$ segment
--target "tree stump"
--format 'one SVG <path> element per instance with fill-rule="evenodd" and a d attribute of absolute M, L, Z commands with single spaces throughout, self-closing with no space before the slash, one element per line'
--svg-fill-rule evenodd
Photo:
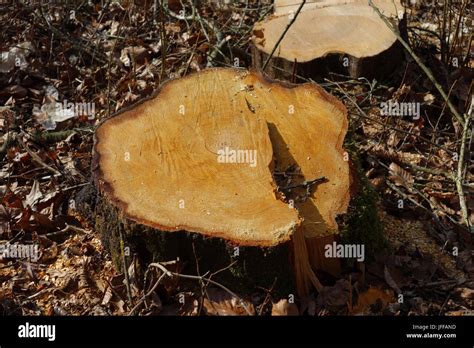
<path fill-rule="evenodd" d="M 179 257 L 193 266 L 196 253 L 201 272 L 214 271 L 235 261 L 228 283 L 266 286 L 270 287 L 277 277 L 281 288 L 290 289 L 294 278 L 298 294 L 306 294 L 313 287 L 322 288 L 311 266 L 320 258 L 322 250 L 314 250 L 308 240 L 331 236 L 340 230 L 336 218 L 347 211 L 351 197 L 351 175 L 348 155 L 342 147 L 348 125 L 347 112 L 342 103 L 314 84 L 293 85 L 269 80 L 254 71 L 218 68 L 206 70 L 165 84 L 157 95 L 121 112 L 100 125 L 95 134 L 93 175 L 99 196 L 95 209 L 95 224 L 117 267 L 121 265 L 122 241 L 145 264 L 152 261 L 166 261 Z"/>
<path fill-rule="evenodd" d="M 403 51 L 396 37 L 366 0 L 336 0 L 308 1 L 287 31 L 288 24 L 296 14 L 302 0 L 275 0 L 274 15 L 254 25 L 252 39 L 253 63 L 254 67 L 261 69 L 269 59 L 265 71 L 270 77 L 293 81 L 297 78 L 311 78 L 315 80 L 325 77 L 332 73 L 347 75 L 352 77 L 381 78 L 393 71 L 403 58 Z M 403 17 L 404 10 L 399 0 L 374 0 L 374 5 L 387 17 L 403 32 L 404 20 L 397 24 L 396 17 Z M 275 46 L 277 47 L 270 59 L 269 58 Z M 279 42 L 283 34 L 283 39 Z"/>

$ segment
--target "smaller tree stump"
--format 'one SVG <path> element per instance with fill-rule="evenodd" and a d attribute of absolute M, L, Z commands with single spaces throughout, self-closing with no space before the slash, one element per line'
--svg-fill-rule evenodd
<path fill-rule="evenodd" d="M 403 58 L 403 51 L 396 37 L 366 0 L 342 0 L 308 1 L 303 7 L 297 18 L 285 34 L 280 43 L 279 41 L 302 1 L 298 0 L 276 0 L 274 15 L 256 24 L 253 29 L 253 65 L 259 69 L 263 68 L 275 46 L 278 45 L 265 70 L 270 77 L 286 80 L 295 80 L 295 76 L 306 78 L 320 79 L 334 72 L 354 77 L 379 78 L 390 74 Z M 404 9 L 398 0 L 377 0 L 373 3 L 386 16 L 392 20 L 395 26 L 403 30 L 404 20 L 397 23 L 396 18 L 403 17 Z"/>

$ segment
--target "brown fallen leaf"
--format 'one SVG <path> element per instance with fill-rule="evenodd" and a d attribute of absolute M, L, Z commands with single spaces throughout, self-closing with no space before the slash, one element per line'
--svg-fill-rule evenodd
<path fill-rule="evenodd" d="M 135 63 L 138 64 L 143 64 L 148 57 L 148 53 L 146 48 L 138 46 L 129 46 L 131 47 L 126 47 L 122 49 L 120 57 L 120 61 L 127 67 L 128 67 Z"/>
<path fill-rule="evenodd" d="M 409 188 L 410 188 L 413 183 L 414 183 L 414 179 L 413 177 L 409 172 L 398 165 L 396 163 L 392 162 L 390 165 L 390 176 L 389 178 L 398 186 L 403 186 Z"/>
<path fill-rule="evenodd" d="M 466 287 L 462 288 L 459 288 L 454 291 L 457 297 L 464 301 L 468 307 L 472 308 L 474 305 L 474 290 Z"/>
<path fill-rule="evenodd" d="M 253 315 L 256 313 L 252 304 L 242 299 L 237 298 L 231 295 L 227 292 L 219 289 L 210 288 L 206 290 L 207 295 L 204 299 L 203 303 L 203 307 L 207 315 L 231 316 L 244 315 L 248 315 L 247 310 Z M 245 306 L 247 309 L 246 311 Z"/>
<path fill-rule="evenodd" d="M 396 302 L 392 291 L 388 290 L 384 290 L 374 287 L 370 287 L 368 290 L 360 294 L 358 298 L 357 303 L 352 309 L 352 314 L 367 314 L 372 312 L 371 307 L 379 303 L 381 307 L 379 310 L 383 310 L 389 303 Z"/>
<path fill-rule="evenodd" d="M 278 302 L 273 304 L 272 309 L 272 316 L 297 316 L 299 315 L 299 311 L 297 306 L 293 303 L 289 303 L 288 299 L 283 299 Z"/>
<path fill-rule="evenodd" d="M 469 310 L 465 309 L 467 310 L 462 310 L 446 312 L 445 315 L 448 316 L 474 316 L 474 310 Z"/>
<path fill-rule="evenodd" d="M 382 176 L 377 176 L 377 177 L 370 179 L 369 180 L 372 185 L 377 189 L 378 189 L 382 188 L 385 182 L 385 178 Z"/>

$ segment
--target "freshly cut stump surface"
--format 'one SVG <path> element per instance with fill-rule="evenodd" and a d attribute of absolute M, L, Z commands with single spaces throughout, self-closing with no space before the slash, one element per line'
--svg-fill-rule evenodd
<path fill-rule="evenodd" d="M 271 247 L 291 240 L 299 246 L 294 249 L 296 259 L 300 252 L 306 256 L 300 263 L 300 272 L 306 272 L 308 256 L 302 237 L 319 237 L 334 234 L 338 229 L 335 217 L 346 212 L 350 198 L 349 188 L 350 182 L 348 159 L 342 147 L 348 124 L 346 110 L 339 101 L 314 84 L 292 85 L 271 81 L 254 71 L 218 68 L 208 70 L 166 83 L 156 96 L 126 110 L 102 123 L 96 131 L 94 151 L 94 177 L 100 194 L 120 211 L 122 217 L 164 233 L 185 231 L 222 239 L 241 246 Z"/>
<path fill-rule="evenodd" d="M 271 53 L 276 45 L 278 45 L 272 57 L 274 65 L 284 70 L 292 71 L 291 65 L 285 66 L 280 60 L 293 64 L 303 64 L 302 68 L 297 66 L 295 70 L 310 77 L 316 76 L 323 67 L 317 60 L 331 55 L 343 57 L 347 55 L 348 61 L 339 63 L 345 67 L 350 75 L 355 77 L 369 75 L 378 70 L 383 71 L 386 66 L 398 63 L 399 57 L 395 55 L 397 44 L 397 38 L 366 0 L 342 0 L 308 1 L 304 6 L 296 19 L 279 43 L 280 38 L 285 31 L 291 19 L 295 14 L 301 2 L 297 0 L 281 0 L 275 2 L 274 15 L 254 25 L 252 43 L 261 57 L 254 57 L 254 65 L 261 66 Z M 378 9 L 396 25 L 396 18 L 405 11 L 399 0 L 378 0 L 373 3 Z M 331 68 L 338 66 L 333 61 L 323 62 Z M 378 66 L 366 66 L 370 63 Z M 311 62 L 313 66 L 307 66 Z M 380 59 L 374 60 L 381 55 Z M 387 52 L 391 54 L 382 55 Z"/>

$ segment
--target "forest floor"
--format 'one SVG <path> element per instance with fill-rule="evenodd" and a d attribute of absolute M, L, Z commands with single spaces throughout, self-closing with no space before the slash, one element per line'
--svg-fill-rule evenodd
<path fill-rule="evenodd" d="M 41 257 L 37 262 L 21 259 L 0 259 L 0 315 L 128 315 L 148 290 L 130 274 L 132 302 L 128 297 L 123 275 L 115 270 L 97 235 L 76 207 L 76 195 L 90 183 L 91 157 L 94 130 L 98 123 L 122 108 L 150 95 L 167 79 L 176 78 L 213 66 L 251 67 L 250 38 L 252 25 L 272 11 L 271 1 L 233 1 L 230 5 L 206 4 L 195 8 L 187 2 L 169 1 L 169 8 L 152 11 L 146 1 L 63 1 L 53 1 L 48 5 L 4 5 L 0 7 L 2 59 L 0 63 L 0 190 L 2 201 L 0 208 L 0 243 L 38 244 Z M 254 314 L 299 315 L 474 315 L 474 274 L 473 231 L 466 227 L 456 181 L 461 174 L 469 223 L 474 224 L 474 213 L 472 141 L 466 140 L 465 156 L 460 153 L 463 129 L 429 79 L 407 51 L 404 59 L 390 77 L 382 81 L 333 76 L 317 83 L 344 102 L 349 111 L 351 126 L 366 176 L 380 195 L 379 211 L 390 247 L 362 268 L 346 270 L 341 279 L 327 284 L 324 292 L 292 301 L 276 297 L 270 289 L 255 289 L 254 294 L 237 298 L 225 291 L 210 287 L 204 293 L 198 282 L 180 279 L 149 295 L 143 307 L 135 312 L 144 315 L 244 315 L 243 302 Z M 419 1 L 405 9 L 411 48 L 429 68 L 461 114 L 467 113 L 472 101 L 473 60 L 472 55 L 472 10 L 466 1 L 434 2 Z M 417 101 L 422 105 L 419 119 L 380 116 L 381 101 Z M 69 117 L 55 109 L 56 100 L 94 106 L 94 116 Z"/>

